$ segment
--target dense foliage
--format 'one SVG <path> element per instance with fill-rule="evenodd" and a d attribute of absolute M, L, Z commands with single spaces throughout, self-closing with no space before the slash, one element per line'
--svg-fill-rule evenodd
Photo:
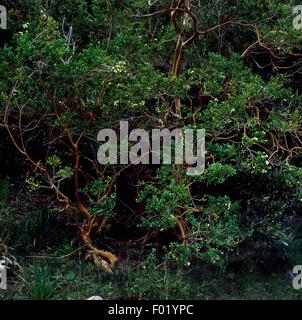
<path fill-rule="evenodd" d="M 292 27 L 292 7 L 296 1 L 216 0 L 157 1 L 151 7 L 146 0 L 85 0 L 43 1 L 43 0 L 4 1 L 9 13 L 9 31 L 0 30 L 0 113 L 2 118 L 1 139 L 2 178 L 10 176 L 14 191 L 34 196 L 54 195 L 51 201 L 56 210 L 63 210 L 77 229 L 95 263 L 110 271 L 115 267 L 119 243 L 125 242 L 144 247 L 157 246 L 163 260 L 175 261 L 187 266 L 191 261 L 206 262 L 223 268 L 234 256 L 260 255 L 266 249 L 283 251 L 284 243 L 291 240 L 295 232 L 294 225 L 302 211 L 302 147 L 301 84 L 302 34 Z M 97 161 L 97 132 L 103 128 L 117 128 L 120 120 L 128 120 L 133 128 L 147 129 L 168 127 L 199 128 L 206 130 L 206 169 L 204 175 L 189 177 L 184 166 L 134 166 L 100 166 Z"/>

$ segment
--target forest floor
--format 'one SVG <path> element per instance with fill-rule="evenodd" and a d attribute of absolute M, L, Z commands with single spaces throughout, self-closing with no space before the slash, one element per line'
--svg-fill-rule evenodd
<path fill-rule="evenodd" d="M 197 260 L 193 261 L 190 266 L 173 266 L 165 264 L 160 258 L 160 254 L 154 259 L 148 259 L 151 248 L 136 249 L 125 244 L 118 254 L 120 260 L 113 274 L 108 274 L 96 268 L 90 260 L 85 260 L 85 250 L 75 236 L 73 225 L 67 226 L 63 216 L 55 216 L 50 209 L 29 210 L 20 215 L 17 210 L 9 210 L 5 207 L 0 208 L 0 256 L 5 256 L 15 260 L 18 264 L 8 269 L 8 290 L 0 290 L 0 300 L 8 299 L 59 300 L 84 300 L 97 294 L 105 299 L 130 300 L 137 299 L 156 300 L 176 299 L 195 300 L 238 300 L 261 300 L 265 299 L 286 300 L 302 300 L 302 290 L 294 290 L 288 271 L 295 265 L 302 265 L 302 240 L 297 240 L 289 246 L 285 265 L 266 256 L 266 260 L 271 264 L 261 263 L 266 268 L 259 269 L 259 261 L 244 261 L 244 267 L 222 270 L 208 266 Z M 273 250 L 273 259 L 278 255 L 277 251 Z"/>
<path fill-rule="evenodd" d="M 125 261 L 117 267 L 113 275 L 109 275 L 98 269 L 90 262 L 84 260 L 76 254 L 63 257 L 50 257 L 44 251 L 40 257 L 23 259 L 21 267 L 13 267 L 9 272 L 8 291 L 0 290 L 0 300 L 4 299 L 63 300 L 84 300 L 96 294 L 104 299 L 147 299 L 151 300 L 156 299 L 164 300 L 169 299 L 202 300 L 291 300 L 302 299 L 302 291 L 293 289 L 291 281 L 286 272 L 271 274 L 263 274 L 256 272 L 223 273 L 216 270 L 201 271 L 196 265 L 188 270 L 170 270 L 161 265 L 156 268 L 152 267 L 148 268 L 139 266 L 131 266 L 131 261 Z M 61 255 L 66 247 L 59 251 Z"/>

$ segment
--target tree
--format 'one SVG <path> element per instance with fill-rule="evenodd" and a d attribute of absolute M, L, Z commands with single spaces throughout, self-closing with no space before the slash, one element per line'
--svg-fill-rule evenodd
<path fill-rule="evenodd" d="M 117 260 L 116 254 L 99 249 L 94 243 L 111 227 L 112 222 L 129 226 L 131 240 L 144 244 L 149 241 L 155 241 L 160 234 L 172 233 L 171 245 L 167 250 L 167 256 L 188 259 L 196 257 L 221 266 L 232 251 L 248 243 L 257 241 L 278 243 L 291 237 L 282 225 L 285 216 L 297 214 L 301 208 L 301 95 L 298 79 L 301 57 L 301 47 L 296 39 L 300 36 L 292 27 L 291 4 L 284 4 L 276 0 L 265 4 L 259 1 L 212 1 L 208 2 L 183 0 L 150 2 L 144 1 L 78 1 L 56 2 L 44 7 L 39 0 L 34 3 L 26 1 L 17 2 L 10 12 L 22 17 L 13 27 L 13 35 L 1 49 L 0 72 L 2 79 L 0 86 L 3 120 L 2 126 L 26 163 L 27 183 L 32 191 L 47 192 L 52 191 L 73 220 L 95 263 L 111 273 Z M 102 166 L 97 163 L 97 132 L 103 128 L 114 128 L 119 120 L 130 119 L 132 127 L 143 127 L 149 130 L 162 127 L 201 128 L 207 131 L 207 167 L 204 175 L 196 178 L 185 176 L 185 167 Z M 125 203 L 127 214 L 121 212 L 122 201 L 117 198 L 127 190 L 137 202 Z M 124 174 L 126 178 L 128 186 L 120 187 L 118 182 Z M 135 240 L 133 234 L 141 236 Z"/>

